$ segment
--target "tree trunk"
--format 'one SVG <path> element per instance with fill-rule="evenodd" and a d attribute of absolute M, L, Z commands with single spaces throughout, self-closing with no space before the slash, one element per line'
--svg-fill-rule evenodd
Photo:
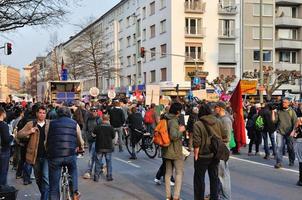
<path fill-rule="evenodd" d="M 95 87 L 97 87 L 98 89 L 99 83 L 99 76 L 97 72 L 95 75 Z"/>

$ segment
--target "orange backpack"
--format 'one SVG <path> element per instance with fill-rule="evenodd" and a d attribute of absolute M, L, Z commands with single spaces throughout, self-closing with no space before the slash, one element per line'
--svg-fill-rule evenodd
<path fill-rule="evenodd" d="M 168 132 L 168 128 L 167 121 L 166 119 L 161 119 L 155 128 L 154 133 L 153 140 L 154 144 L 158 145 L 162 147 L 168 147 L 170 144 L 170 137 Z"/>

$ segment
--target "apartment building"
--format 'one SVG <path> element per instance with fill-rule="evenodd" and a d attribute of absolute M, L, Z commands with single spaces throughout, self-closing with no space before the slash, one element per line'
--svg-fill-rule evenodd
<path fill-rule="evenodd" d="M 152 84 L 173 85 L 180 84 L 181 87 L 189 84 L 190 78 L 189 73 L 208 74 L 207 79 L 211 80 L 215 78 L 220 74 L 240 76 L 240 61 L 239 57 L 240 51 L 240 0 L 213 0 L 209 1 L 201 0 L 123 0 L 98 19 L 62 45 L 64 49 L 71 49 L 75 48 L 76 44 L 88 29 L 97 27 L 102 33 L 107 59 L 108 67 L 114 69 L 113 72 L 105 76 L 100 76 L 100 82 L 99 86 L 101 89 L 112 88 L 124 88 L 136 84 L 141 85 Z M 140 55 L 142 46 L 145 51 L 145 55 L 142 59 Z"/>
<path fill-rule="evenodd" d="M 6 101 L 8 97 L 8 95 L 15 93 L 20 89 L 20 71 L 19 69 L 4 65 L 0 65 L 0 102 Z"/>

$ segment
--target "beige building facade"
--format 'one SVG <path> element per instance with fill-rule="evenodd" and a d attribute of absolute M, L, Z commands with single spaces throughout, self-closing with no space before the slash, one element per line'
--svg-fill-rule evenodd
<path fill-rule="evenodd" d="M 20 88 L 20 70 L 16 68 L 10 67 L 11 66 L 0 65 L 0 101 L 3 102 L 7 101 L 9 95 L 10 95 L 17 92 Z"/>

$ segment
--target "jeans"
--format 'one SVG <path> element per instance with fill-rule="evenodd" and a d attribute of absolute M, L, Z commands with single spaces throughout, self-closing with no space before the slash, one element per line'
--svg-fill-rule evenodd
<path fill-rule="evenodd" d="M 276 155 L 276 149 L 275 138 L 274 133 L 263 132 L 262 134 L 264 142 L 264 145 L 265 155 L 268 156 L 270 155 L 268 143 L 268 136 L 269 136 L 272 146 L 273 151 L 273 155 Z"/>
<path fill-rule="evenodd" d="M 175 199 L 179 199 L 180 197 L 181 188 L 182 184 L 182 180 L 184 171 L 184 160 L 182 159 L 176 160 L 172 160 L 166 159 L 165 163 L 166 163 L 165 185 L 166 193 L 166 197 L 167 199 L 171 197 L 171 189 L 170 180 L 173 173 L 173 168 L 175 168 L 176 175 L 175 176 L 174 194 L 173 197 Z"/>
<path fill-rule="evenodd" d="M 218 200 L 218 188 L 219 184 L 218 169 L 219 161 L 211 159 L 198 159 L 198 160 L 194 162 L 194 200 L 204 200 L 205 186 L 205 174 L 207 170 L 208 172 L 210 183 L 210 199 L 213 200 Z"/>
<path fill-rule="evenodd" d="M 0 185 L 6 185 L 7 183 L 7 178 L 9 166 L 10 152 L 11 151 L 6 151 L 8 152 L 0 152 Z"/>
<path fill-rule="evenodd" d="M 97 175 L 98 176 L 101 172 L 102 174 L 102 166 L 103 168 L 102 158 L 105 157 L 107 170 L 107 176 L 108 178 L 112 178 L 112 153 L 106 152 L 108 153 L 103 153 L 97 154 L 96 158 L 95 175 Z"/>
<path fill-rule="evenodd" d="M 218 169 L 218 176 L 220 181 L 219 194 L 220 200 L 231 200 L 231 185 L 230 174 L 228 162 L 220 161 Z"/>
<path fill-rule="evenodd" d="M 165 158 L 162 158 L 162 163 L 159 169 L 158 170 L 157 174 L 156 175 L 156 179 L 160 180 L 162 176 L 163 177 L 164 177 L 166 172 L 166 169 Z"/>
<path fill-rule="evenodd" d="M 31 180 L 32 169 L 32 165 L 28 164 L 25 160 L 25 162 L 23 166 L 23 181 L 26 182 L 30 182 Z"/>
<path fill-rule="evenodd" d="M 123 132 L 122 127 L 118 127 L 120 128 L 114 128 L 114 131 L 118 133 L 118 137 L 119 151 L 122 151 L 123 149 Z"/>
<path fill-rule="evenodd" d="M 152 136 L 154 133 L 155 124 L 154 123 L 152 124 L 146 124 L 146 126 L 147 132 L 151 134 Z"/>
<path fill-rule="evenodd" d="M 65 157 L 59 158 L 52 158 L 48 160 L 49 164 L 49 181 L 50 191 L 49 200 L 59 200 L 60 198 L 60 184 L 62 168 L 63 166 L 67 166 L 69 175 L 71 176 L 72 180 L 73 193 L 77 192 L 78 190 L 78 182 L 77 163 L 77 159 L 76 154 L 72 156 Z"/>
<path fill-rule="evenodd" d="M 41 194 L 41 200 L 48 200 L 49 192 L 49 177 L 48 160 L 45 158 L 37 158 L 35 165 L 33 167 L 37 185 Z"/>
<path fill-rule="evenodd" d="M 96 161 L 96 157 L 95 146 L 95 142 L 92 142 L 94 143 L 89 144 L 89 151 L 90 161 L 88 163 L 88 168 L 87 173 L 88 171 L 91 175 L 93 168 L 93 167 Z"/>
<path fill-rule="evenodd" d="M 283 151 L 285 143 L 286 143 L 288 151 L 289 158 L 289 162 L 294 162 L 295 158 L 295 155 L 293 143 L 293 138 L 291 136 L 287 135 L 282 135 L 278 133 L 277 132 L 276 140 L 277 144 L 276 145 L 276 163 L 280 163 L 281 165 L 283 158 Z"/>

